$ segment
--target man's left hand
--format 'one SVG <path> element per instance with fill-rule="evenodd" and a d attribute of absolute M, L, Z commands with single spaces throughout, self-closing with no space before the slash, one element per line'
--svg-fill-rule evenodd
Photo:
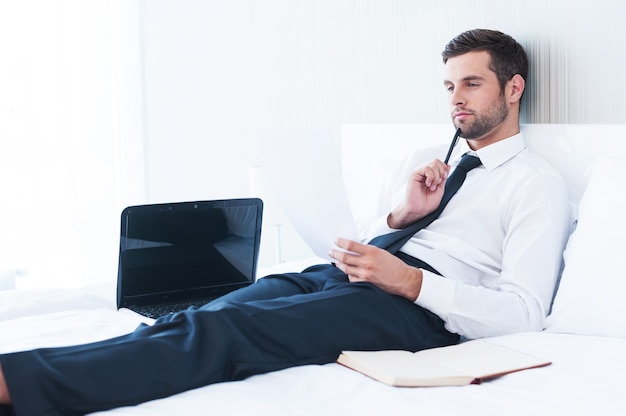
<path fill-rule="evenodd" d="M 402 296 L 412 301 L 417 300 L 421 287 L 423 274 L 420 269 L 409 266 L 400 259 L 383 249 L 370 245 L 363 244 L 350 240 L 340 238 L 334 243 L 343 250 L 331 249 L 329 254 L 334 260 L 337 267 L 348 275 L 350 282 L 370 282 L 385 291 L 392 294 Z"/>

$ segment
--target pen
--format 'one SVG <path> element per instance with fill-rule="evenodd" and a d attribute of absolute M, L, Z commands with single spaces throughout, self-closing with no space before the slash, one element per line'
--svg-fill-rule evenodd
<path fill-rule="evenodd" d="M 461 129 L 457 127 L 457 129 L 451 143 L 447 154 L 445 158 L 444 163 L 448 164 L 450 158 L 453 150 L 457 143 L 461 133 Z"/>

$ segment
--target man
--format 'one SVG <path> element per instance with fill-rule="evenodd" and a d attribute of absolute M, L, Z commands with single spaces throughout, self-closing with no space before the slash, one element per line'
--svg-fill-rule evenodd
<path fill-rule="evenodd" d="M 479 157 L 482 165 L 469 171 L 464 184 L 435 221 L 413 235 L 395 254 L 373 245 L 338 239 L 339 250 L 330 251 L 335 264 L 314 266 L 300 273 L 268 276 L 250 287 L 231 293 L 201 308 L 163 317 L 151 326 L 143 325 L 127 336 L 83 346 L 37 350 L 0 356 L 0 403 L 12 403 L 17 414 L 81 414 L 145 401 L 216 382 L 241 379 L 251 375 L 299 365 L 334 362 L 341 350 L 420 349 L 457 343 L 460 337 L 474 338 L 523 331 L 541 330 L 550 304 L 570 223 L 565 185 L 545 162 L 525 149 L 519 126 L 519 105 L 525 86 L 527 59 L 522 47 L 512 38 L 497 31 L 477 30 L 463 33 L 449 43 L 443 53 L 446 70 L 444 84 L 448 92 L 453 123 L 460 128 L 466 150 Z M 435 211 L 444 196 L 445 184 L 455 175 L 450 166 L 437 159 L 425 165 L 414 165 L 415 157 L 409 158 L 410 174 L 383 201 L 390 201 L 383 215 L 367 230 L 371 237 L 404 228 Z"/>

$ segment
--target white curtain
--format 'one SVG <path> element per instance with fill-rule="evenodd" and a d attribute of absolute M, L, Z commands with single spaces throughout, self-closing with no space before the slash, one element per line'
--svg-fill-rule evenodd
<path fill-rule="evenodd" d="M 0 2 L 0 198 L 0 271 L 17 274 L 17 287 L 50 285 L 71 287 L 116 281 L 119 211 L 128 204 L 144 201 L 144 166 L 143 159 L 139 12 L 137 0 L 71 0 L 49 1 L 26 0 Z"/>

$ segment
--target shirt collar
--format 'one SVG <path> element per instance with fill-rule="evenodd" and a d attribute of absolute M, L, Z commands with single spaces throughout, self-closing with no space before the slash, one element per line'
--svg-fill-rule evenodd
<path fill-rule="evenodd" d="M 522 133 L 517 134 L 489 145 L 476 151 L 472 151 L 464 140 L 460 143 L 457 149 L 457 154 L 453 161 L 453 167 L 458 164 L 462 155 L 468 153 L 478 156 L 481 160 L 483 166 L 489 171 L 493 170 L 511 159 L 526 148 Z"/>

